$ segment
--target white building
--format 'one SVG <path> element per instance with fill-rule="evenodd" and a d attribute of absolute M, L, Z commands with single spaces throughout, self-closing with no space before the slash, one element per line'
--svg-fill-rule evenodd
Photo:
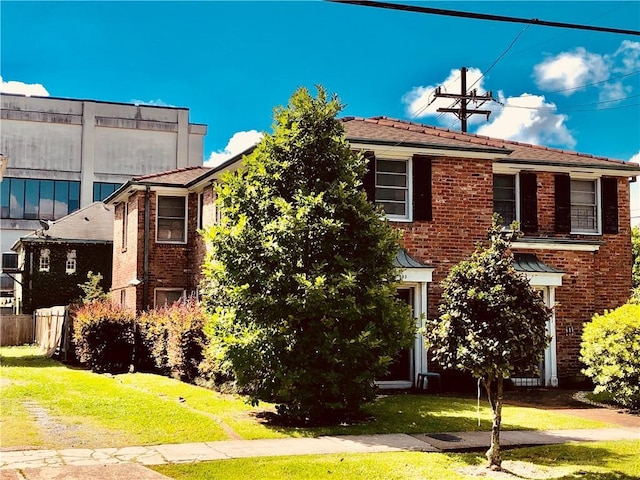
<path fill-rule="evenodd" d="M 19 95 L 1 94 L 0 155 L 8 160 L 0 185 L 1 194 L 0 247 L 2 252 L 9 252 L 12 245 L 20 238 L 41 227 L 39 220 L 54 220 L 104 198 L 132 177 L 190 166 L 203 165 L 203 140 L 207 130 L 206 125 L 190 123 L 188 108 L 163 107 L 47 97 L 30 97 Z M 6 290 L 8 282 L 5 277 L 2 283 Z"/>

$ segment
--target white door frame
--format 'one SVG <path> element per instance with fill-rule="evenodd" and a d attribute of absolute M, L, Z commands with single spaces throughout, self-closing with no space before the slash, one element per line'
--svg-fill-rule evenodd
<path fill-rule="evenodd" d="M 416 322 L 416 326 L 420 329 L 424 327 L 424 321 L 427 317 L 428 308 L 427 291 L 428 283 L 432 282 L 432 274 L 435 269 L 428 267 L 423 268 L 408 268 L 402 270 L 401 278 L 401 282 L 398 286 L 399 289 L 413 289 L 413 302 L 412 306 Z M 422 334 L 417 333 L 414 339 L 411 376 L 414 381 L 378 381 L 374 382 L 381 388 L 388 389 L 404 389 L 412 387 L 418 374 L 427 371 L 427 352 Z"/>

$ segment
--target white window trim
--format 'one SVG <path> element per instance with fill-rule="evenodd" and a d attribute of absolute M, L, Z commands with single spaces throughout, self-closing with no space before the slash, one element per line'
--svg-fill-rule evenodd
<path fill-rule="evenodd" d="M 49 272 L 50 270 L 50 250 L 45 248 L 40 250 L 39 261 L 39 272 Z M 44 260 L 46 259 L 45 265 L 43 267 L 43 260 Z"/>
<path fill-rule="evenodd" d="M 396 158 L 389 156 L 376 158 L 376 167 L 374 173 L 374 198 L 375 196 L 375 189 L 378 187 L 377 182 L 377 172 L 378 174 L 377 163 L 378 160 L 389 161 L 402 161 L 407 163 L 407 196 L 405 205 L 406 207 L 406 215 L 399 215 L 387 214 L 385 211 L 385 216 L 389 221 L 409 223 L 413 221 L 413 185 L 412 162 L 412 157 L 406 158 Z"/>
<path fill-rule="evenodd" d="M 181 294 L 181 298 L 185 298 L 186 300 L 186 289 L 179 288 L 157 287 L 159 288 L 154 288 L 154 308 L 158 308 L 157 297 L 157 293 L 160 292 L 180 292 Z"/>
<path fill-rule="evenodd" d="M 601 177 L 590 175 L 580 175 L 570 174 L 570 181 L 576 180 L 591 181 L 595 181 L 596 220 L 597 226 L 596 231 L 591 231 L 575 230 L 571 228 L 570 234 L 600 236 L 602 235 L 602 219 L 601 184 Z M 570 209 L 573 205 L 570 199 Z"/>
<path fill-rule="evenodd" d="M 179 194 L 162 192 L 156 192 L 155 233 L 155 239 L 156 243 L 163 244 L 187 244 L 188 240 L 188 220 L 189 216 L 188 207 L 188 196 L 183 193 Z M 158 240 L 158 230 L 159 218 L 158 214 L 159 210 L 159 201 L 160 197 L 183 197 L 185 204 L 185 214 L 183 218 L 184 222 L 184 240 L 173 241 L 171 240 Z"/>
<path fill-rule="evenodd" d="M 75 249 L 67 252 L 67 257 L 65 263 L 65 270 L 66 274 L 72 274 L 76 273 L 77 267 L 77 258 L 76 251 Z M 69 266 L 72 265 L 71 267 Z"/>

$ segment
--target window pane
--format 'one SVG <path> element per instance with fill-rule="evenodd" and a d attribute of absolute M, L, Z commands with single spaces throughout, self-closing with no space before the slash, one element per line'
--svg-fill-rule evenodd
<path fill-rule="evenodd" d="M 69 185 L 67 181 L 55 181 L 55 188 L 54 219 L 58 219 L 68 214 Z"/>
<path fill-rule="evenodd" d="M 94 202 L 102 200 L 101 189 L 101 184 L 98 182 L 94 182 L 93 187 L 93 200 Z"/>
<path fill-rule="evenodd" d="M 53 213 L 54 207 L 53 195 L 54 191 L 54 182 L 47 180 L 40 180 L 40 189 L 39 212 L 40 218 L 44 220 L 52 220 L 54 217 Z"/>
<path fill-rule="evenodd" d="M 402 216 L 406 215 L 405 204 L 406 203 L 378 202 L 383 206 L 384 212 L 388 215 L 398 215 Z"/>
<path fill-rule="evenodd" d="M 515 175 L 507 175 L 497 174 L 493 176 L 493 210 L 502 217 L 502 224 L 506 226 L 510 225 L 516 218 L 515 180 Z"/>
<path fill-rule="evenodd" d="M 184 219 L 176 219 L 158 218 L 158 230 L 157 239 L 163 241 L 172 241 L 179 242 L 184 241 Z"/>
<path fill-rule="evenodd" d="M 0 199 L 1 211 L 1 218 L 9 218 L 10 212 L 10 187 L 12 179 L 6 177 L 3 182 L 0 183 Z"/>
<path fill-rule="evenodd" d="M 25 185 L 25 181 L 21 179 L 11 179 L 10 204 L 10 218 L 15 219 L 24 219 L 24 207 Z"/>
<path fill-rule="evenodd" d="M 156 296 L 155 307 L 161 307 L 170 305 L 178 301 L 182 298 L 183 294 L 183 290 L 156 290 Z"/>
<path fill-rule="evenodd" d="M 407 169 L 407 162 L 403 161 L 397 161 L 377 160 L 376 167 L 378 172 L 401 173 L 406 173 Z"/>
<path fill-rule="evenodd" d="M 406 181 L 407 177 L 403 174 L 404 175 L 384 174 L 378 173 L 376 177 L 378 186 L 391 186 L 406 187 Z"/>
<path fill-rule="evenodd" d="M 71 213 L 79 209 L 80 184 L 79 182 L 71 181 L 69 184 L 69 192 L 68 209 L 68 213 Z"/>
<path fill-rule="evenodd" d="M 158 216 L 162 217 L 183 218 L 185 213 L 185 197 L 159 197 L 158 204 Z"/>
<path fill-rule="evenodd" d="M 403 203 L 405 200 L 405 189 L 377 188 L 376 191 L 376 201 L 378 202 L 386 200 L 402 201 Z"/>
<path fill-rule="evenodd" d="M 39 192 L 40 182 L 37 180 L 26 180 L 25 207 L 24 219 L 38 219 L 39 202 Z"/>

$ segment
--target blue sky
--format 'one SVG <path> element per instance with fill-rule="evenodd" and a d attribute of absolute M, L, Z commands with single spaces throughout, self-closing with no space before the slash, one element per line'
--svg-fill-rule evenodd
<path fill-rule="evenodd" d="M 204 156 L 213 163 L 255 141 L 260 131 L 271 131 L 273 106 L 285 104 L 296 87 L 322 84 L 345 103 L 344 115 L 367 116 L 383 115 L 456 129 L 460 128 L 457 119 L 435 113 L 438 101 L 427 107 L 436 85 L 450 92 L 459 92 L 459 67 L 469 67 L 469 85 L 478 79 L 479 93 L 490 90 L 501 103 L 492 103 L 489 123 L 479 115 L 473 117 L 468 131 L 628 160 L 640 160 L 640 37 L 635 36 L 445 17 L 315 1 L 205 2 L 20 2 L 1 1 L 1 71 L 3 91 L 120 102 L 136 102 L 189 107 L 192 122 L 208 124 Z M 457 2 L 412 2 L 424 6 L 640 30 L 640 2 L 487 1 Z"/>

